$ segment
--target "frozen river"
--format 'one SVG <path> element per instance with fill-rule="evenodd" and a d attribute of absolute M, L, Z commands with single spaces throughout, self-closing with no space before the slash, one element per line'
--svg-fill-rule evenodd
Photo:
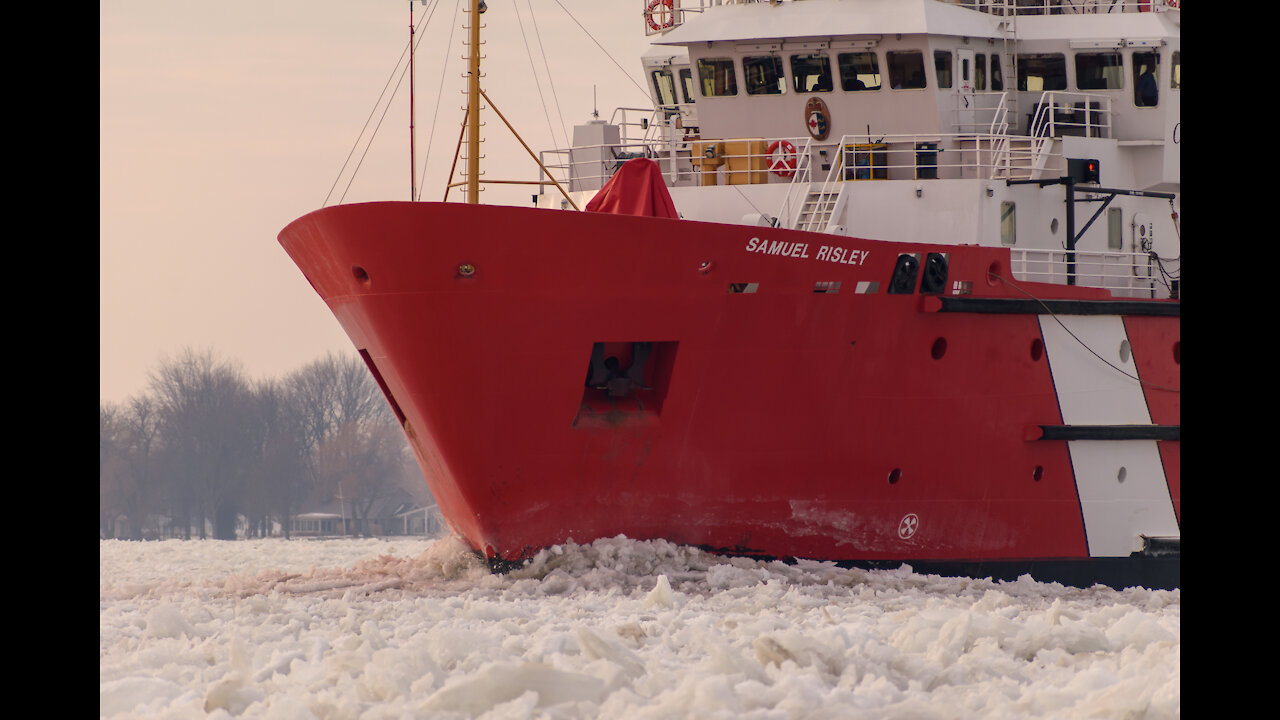
<path fill-rule="evenodd" d="M 554 548 L 520 571 L 493 576 L 454 540 L 392 539 L 100 542 L 100 716 L 106 718 L 252 718 L 364 720 L 415 718 L 724 718 L 733 720 L 811 718 L 1171 718 L 1180 717 L 1180 591 L 1080 589 L 1022 579 L 1011 583 L 920 575 L 912 572 L 848 570 L 821 563 L 782 564 L 723 558 L 667 543 L 614 539 Z"/>

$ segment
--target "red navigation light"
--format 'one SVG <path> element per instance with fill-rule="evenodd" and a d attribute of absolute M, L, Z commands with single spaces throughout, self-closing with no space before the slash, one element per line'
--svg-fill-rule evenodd
<path fill-rule="evenodd" d="M 1068 175 L 1078 183 L 1091 183 L 1096 184 L 1100 182 L 1099 177 L 1099 161 L 1096 159 L 1084 159 L 1068 158 Z"/>

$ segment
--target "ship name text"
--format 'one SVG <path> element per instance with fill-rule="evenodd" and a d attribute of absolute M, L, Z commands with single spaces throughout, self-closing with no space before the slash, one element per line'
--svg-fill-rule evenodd
<path fill-rule="evenodd" d="M 752 236 L 746 245 L 745 251 L 770 255 L 803 259 L 810 258 L 809 243 L 773 241 Z M 869 251 L 846 248 L 839 246 L 821 245 L 811 257 L 815 260 L 827 261 L 838 264 L 861 265 L 865 263 Z"/>

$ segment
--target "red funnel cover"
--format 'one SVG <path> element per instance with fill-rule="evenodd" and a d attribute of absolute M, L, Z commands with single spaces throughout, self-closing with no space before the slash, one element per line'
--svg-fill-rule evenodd
<path fill-rule="evenodd" d="M 670 218 L 679 217 L 664 181 L 659 166 L 654 161 L 644 158 L 633 158 L 624 163 L 586 206 L 586 211 Z"/>

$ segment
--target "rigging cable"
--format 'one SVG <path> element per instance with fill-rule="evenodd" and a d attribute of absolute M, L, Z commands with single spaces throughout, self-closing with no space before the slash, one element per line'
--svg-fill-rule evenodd
<path fill-rule="evenodd" d="M 542 107 L 551 137 L 551 141 L 553 144 L 557 142 L 553 126 L 550 119 L 546 103 L 533 59 L 527 36 L 521 16 L 518 1 L 513 7 L 519 24 L 523 42 L 526 49 L 526 53 Z"/>
<path fill-rule="evenodd" d="M 408 64 L 406 63 L 404 68 L 400 70 L 400 76 L 395 87 L 392 91 L 392 98 L 388 100 L 387 104 L 383 109 L 382 113 L 370 136 L 368 141 L 358 163 L 352 173 L 345 188 L 343 193 L 338 202 L 341 204 L 345 198 L 346 193 L 350 190 L 351 185 L 370 148 L 380 126 L 391 106 L 391 102 L 400 85 L 403 81 L 404 77 L 408 70 Z M 420 32 L 431 16 L 430 12 L 419 22 L 419 27 L 415 29 L 415 35 L 419 36 L 423 33 Z M 403 60 L 408 51 L 408 47 L 409 43 L 406 43 L 405 51 L 402 54 L 400 59 Z M 398 60 L 396 67 L 392 72 L 393 76 L 395 72 L 399 67 L 400 64 Z M 418 36 L 417 42 L 421 43 L 421 37 Z M 381 97 L 380 95 L 379 101 L 381 101 Z M 416 43 L 414 47 L 416 48 Z M 388 80 L 389 85 L 390 80 Z"/>
<path fill-rule="evenodd" d="M 637 87 L 647 100 L 651 100 L 648 92 L 639 84 L 635 80 L 608 52 L 591 34 L 568 10 L 559 0 L 555 0 L 556 3 L 587 35 L 624 74 L 631 83 Z"/>
<path fill-rule="evenodd" d="M 529 10 L 536 40 L 538 45 L 543 62 L 545 71 L 552 93 L 558 116 L 560 122 L 559 126 L 565 143 L 562 147 L 570 147 L 570 143 L 565 130 L 566 126 L 556 90 L 556 86 L 552 78 L 544 47 L 541 42 L 540 33 L 533 10 L 532 0 L 528 0 L 529 4 Z M 555 142 L 554 134 L 552 141 Z"/>
<path fill-rule="evenodd" d="M 369 123 L 385 95 L 388 88 L 408 50 L 408 44 L 406 43 L 405 49 L 391 72 L 385 85 L 356 139 L 335 180 L 321 207 L 327 206 L 328 202 L 342 175 L 345 171 L 355 150 L 359 145 L 368 127 Z"/>
<path fill-rule="evenodd" d="M 1118 367 L 1103 357 L 1091 348 L 1068 328 L 1048 306 L 1039 298 L 1014 284 L 1010 280 L 990 271 L 988 276 L 993 277 L 1038 303 L 1070 336 L 1086 350 L 1102 362 L 1121 374 L 1137 382 L 1141 385 L 1172 392 L 1180 393 L 1180 389 L 1163 386 L 1145 381 L 1138 377 Z"/>
<path fill-rule="evenodd" d="M 425 178 L 429 160 L 430 151 L 433 143 L 434 133 L 437 124 L 438 114 L 443 96 L 443 87 L 447 72 L 447 65 L 451 56 L 452 39 L 457 26 L 457 16 L 461 0 L 456 0 L 454 13 L 451 22 L 448 40 L 444 44 L 445 58 L 441 65 L 441 72 L 440 83 L 437 94 L 437 101 L 435 105 L 423 168 L 419 184 L 418 199 L 420 199 L 425 185 Z M 446 184 L 453 178 L 449 177 L 446 181 Z"/>

